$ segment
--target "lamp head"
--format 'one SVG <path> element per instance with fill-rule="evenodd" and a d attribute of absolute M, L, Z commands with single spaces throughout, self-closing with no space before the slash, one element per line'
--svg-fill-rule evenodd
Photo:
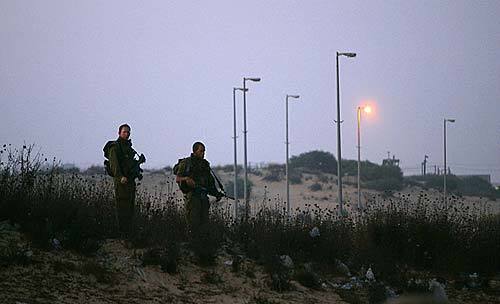
<path fill-rule="evenodd" d="M 349 57 L 353 58 L 351 57 L 356 57 L 356 53 L 348 52 L 346 53 L 337 53 L 338 56 L 344 56 Z"/>
<path fill-rule="evenodd" d="M 249 80 L 255 82 L 260 82 L 261 80 L 261 78 L 250 77 L 248 78 L 244 78 L 244 80 Z"/>

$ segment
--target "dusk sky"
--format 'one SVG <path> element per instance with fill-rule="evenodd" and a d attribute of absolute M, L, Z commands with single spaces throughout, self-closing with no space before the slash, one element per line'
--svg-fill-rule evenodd
<path fill-rule="evenodd" d="M 290 101 L 290 151 L 292 155 L 318 149 L 336 153 L 336 94 L 335 51 L 356 52 L 356 58 L 340 57 L 340 68 L 343 158 L 356 159 L 356 107 L 369 99 L 376 110 L 362 118 L 362 158 L 381 164 L 389 151 L 400 159 L 404 174 L 418 174 L 425 154 L 431 166 L 443 164 L 443 118 L 454 118 L 457 122 L 448 125 L 448 162 L 454 174 L 491 174 L 494 182 L 500 181 L 500 1 L 162 1 L 0 1 L 0 144 L 35 143 L 44 154 L 83 167 L 103 163 L 102 148 L 107 140 L 116 139 L 119 124 L 130 123 L 135 150 L 146 154 L 148 168 L 172 165 L 180 158 L 189 155 L 192 143 L 199 140 L 206 144 L 208 160 L 213 164 L 231 164 L 233 160 L 233 126 L 232 87 L 242 85 L 242 77 L 263 77 L 260 83 L 248 82 L 247 107 L 248 129 L 248 158 L 250 162 L 285 162 L 285 94 L 301 94 L 300 99 Z M 242 95 L 238 93 L 238 143 L 240 164 L 243 159 Z"/>

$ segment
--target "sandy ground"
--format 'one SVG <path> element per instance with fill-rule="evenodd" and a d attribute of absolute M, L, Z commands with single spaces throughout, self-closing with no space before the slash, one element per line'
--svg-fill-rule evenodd
<path fill-rule="evenodd" d="M 324 281 L 321 289 L 309 289 L 292 280 L 292 290 L 280 293 L 269 289 L 269 277 L 260 266 L 249 260 L 244 260 L 239 271 L 235 273 L 227 263 L 232 258 L 223 252 L 219 255 L 214 266 L 202 267 L 195 265 L 193 254 L 185 253 L 181 258 L 177 274 L 169 274 L 162 271 L 159 266 L 143 266 L 140 258 L 142 250 L 125 248 L 121 240 L 107 240 L 94 257 L 87 257 L 68 251 L 53 251 L 49 252 L 34 250 L 30 265 L 12 265 L 0 267 L 0 304 L 31 304 L 60 303 L 64 304 L 113 303 L 152 303 L 244 303 L 253 304 L 304 303 L 308 304 L 337 303 L 368 303 L 366 286 L 345 290 L 337 286 L 350 282 L 349 277 L 331 277 Z M 500 303 L 500 277 L 497 281 L 497 292 L 493 294 L 486 294 L 482 291 L 459 291 L 447 287 L 449 303 Z M 405 303 L 412 304 L 435 303 L 419 297 L 401 296 L 390 300 L 386 303 Z"/>
<path fill-rule="evenodd" d="M 249 261 L 244 262 L 240 272 L 233 273 L 230 266 L 225 265 L 223 261 L 230 260 L 229 256 L 220 255 L 215 266 L 200 267 L 190 262 L 191 256 L 183 257 L 178 274 L 172 275 L 162 272 L 158 266 L 143 266 L 138 257 L 141 250 L 125 249 L 121 241 L 109 239 L 95 257 L 91 258 L 78 255 L 68 251 L 50 252 L 35 252 L 32 265 L 24 266 L 10 266 L 6 268 L 0 268 L 0 303 L 154 303 L 257 303 L 258 299 L 272 301 L 259 303 L 346 303 L 331 289 L 319 290 L 310 290 L 293 281 L 296 290 L 282 293 L 271 291 L 267 284 L 268 277 L 259 266 L 251 265 L 254 277 L 246 276 L 244 268 L 250 265 Z M 86 272 L 82 266 L 94 260 L 105 266 L 110 271 L 104 279 L 100 277 L 99 272 Z"/>

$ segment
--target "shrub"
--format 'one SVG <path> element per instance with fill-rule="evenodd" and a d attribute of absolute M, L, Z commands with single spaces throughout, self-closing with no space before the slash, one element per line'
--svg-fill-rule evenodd
<path fill-rule="evenodd" d="M 237 180 L 237 189 L 238 197 L 236 198 L 244 198 L 244 181 L 243 179 L 238 177 Z M 226 191 L 229 196 L 233 196 L 234 198 L 234 180 L 230 180 L 224 186 Z M 248 179 L 247 190 L 247 197 L 250 197 L 252 191 L 253 185 L 253 183 L 249 180 Z"/>
<path fill-rule="evenodd" d="M 248 168 L 247 166 L 248 173 L 251 174 L 255 175 L 256 176 L 261 176 L 263 175 L 262 170 L 256 167 L 253 167 L 249 166 Z M 240 172 L 243 172 L 243 168 L 242 171 Z"/>
<path fill-rule="evenodd" d="M 309 188 L 310 190 L 315 192 L 316 191 L 321 191 L 322 189 L 322 185 L 319 183 L 315 183 L 309 186 Z"/>
<path fill-rule="evenodd" d="M 321 173 L 320 172 L 317 176 L 319 182 L 324 183 L 328 183 L 329 181 L 329 180 L 328 176 L 325 175 Z"/>
<path fill-rule="evenodd" d="M 214 169 L 212 170 L 217 171 L 222 171 L 226 173 L 230 173 L 234 172 L 234 165 L 219 165 L 212 168 Z M 241 165 L 237 165 L 237 169 L 238 173 L 242 172 L 242 170 L 243 170 Z"/>
<path fill-rule="evenodd" d="M 78 167 L 70 165 L 66 165 L 65 167 L 64 165 L 62 166 L 57 168 L 57 172 L 59 173 L 68 174 L 78 174 L 80 173 L 80 169 Z"/>
<path fill-rule="evenodd" d="M 144 169 L 144 172 L 147 173 L 155 175 L 165 175 L 170 174 L 172 173 L 171 169 L 169 170 L 168 170 L 169 168 L 167 166 L 165 170 L 165 168 L 159 169 Z"/>
<path fill-rule="evenodd" d="M 104 166 L 93 165 L 84 171 L 83 172 L 84 175 L 105 175 L 107 174 L 105 169 Z"/>
<path fill-rule="evenodd" d="M 472 196 L 488 197 L 489 199 L 496 200 L 496 191 L 490 183 L 483 179 L 477 176 L 463 177 L 459 177 L 451 174 L 447 176 L 447 191 L 452 194 Z M 443 191 L 443 182 L 444 177 L 441 175 L 428 175 L 424 176 L 413 176 L 406 178 L 405 183 L 408 185 L 417 185 L 426 188 L 430 188 Z"/>
<path fill-rule="evenodd" d="M 299 268 L 295 275 L 295 279 L 302 285 L 306 287 L 316 289 L 320 289 L 321 287 L 321 281 L 319 277 L 314 271 L 312 267 L 311 263 L 308 263 Z"/>
<path fill-rule="evenodd" d="M 487 197 L 491 199 L 496 199 L 496 195 L 495 190 L 491 184 L 485 180 L 481 178 L 474 176 L 469 177 L 465 177 L 458 183 L 458 187 L 457 192 L 462 195 L 475 196 L 480 196 Z M 447 185 L 448 187 L 448 180 Z"/>
<path fill-rule="evenodd" d="M 291 184 L 301 184 L 303 183 L 302 178 L 303 177 L 302 173 L 298 172 L 295 170 L 290 170 L 290 175 L 289 180 Z"/>
<path fill-rule="evenodd" d="M 113 216 L 114 202 L 112 198 L 109 181 L 101 179 L 94 179 L 90 181 L 75 174 L 71 175 L 60 175 L 55 161 L 50 165 L 47 159 L 43 160 L 41 154 L 34 152 L 34 146 L 25 146 L 21 149 L 3 149 L 8 158 L 0 167 L 0 220 L 8 219 L 15 223 L 20 224 L 22 230 L 31 236 L 35 245 L 45 248 L 50 246 L 49 240 L 56 238 L 63 246 L 76 249 L 86 253 L 95 250 L 98 244 L 95 240 L 108 236 L 112 236 L 116 231 L 116 223 Z"/>
<path fill-rule="evenodd" d="M 277 164 L 269 164 L 267 168 L 267 172 L 262 179 L 263 180 L 270 182 L 277 182 L 282 180 L 285 176 L 285 165 Z"/>
<path fill-rule="evenodd" d="M 452 274 L 463 272 L 477 272 L 487 277 L 500 271 L 500 215 L 492 215 L 477 207 L 460 207 L 464 201 L 452 196 L 452 208 L 443 205 L 439 199 L 433 201 L 423 193 L 417 197 L 403 196 L 399 198 L 376 196 L 366 202 L 367 208 L 362 214 L 356 213 L 341 216 L 337 209 L 325 210 L 316 205 L 305 204 L 305 209 L 296 209 L 289 218 L 282 202 L 275 202 L 274 207 L 264 203 L 255 214 L 243 221 L 231 221 L 226 209 L 214 205 L 211 211 L 209 229 L 204 237 L 194 241 L 188 238 L 182 201 L 177 200 L 174 194 L 152 196 L 140 193 L 137 201 L 138 207 L 133 227 L 132 240 L 134 245 L 160 249 L 159 259 L 150 258 L 167 271 L 172 270 L 179 259 L 181 245 L 186 239 L 202 263 L 211 263 L 225 243 L 241 248 L 248 256 L 264 264 L 270 275 L 278 273 L 275 287 L 280 290 L 286 289 L 290 276 L 279 276 L 280 269 L 276 269 L 276 256 L 289 255 L 296 265 L 310 262 L 324 269 L 332 269 L 340 259 L 353 270 L 370 264 L 377 278 L 394 284 L 403 281 L 405 268 Z M 108 179 L 83 177 L 79 175 L 60 175 L 54 169 L 42 170 L 44 162 L 31 146 L 16 150 L 5 149 L 0 155 L 0 222 L 9 220 L 0 226 L 0 239 L 2 263 L 17 263 L 23 248 L 15 248 L 8 235 L 18 228 L 27 233 L 35 245 L 46 249 L 50 246 L 49 240 L 58 239 L 64 248 L 70 248 L 86 253 L 94 252 L 103 238 L 116 237 L 117 228 L 112 187 Z M 83 272 L 101 276 L 101 282 L 108 282 L 109 278 L 105 265 L 89 264 L 81 268 Z M 302 273 L 297 273 L 305 285 L 312 282 L 312 273 Z M 309 234 L 316 227 L 320 234 Z"/>
<path fill-rule="evenodd" d="M 337 170 L 337 161 L 331 153 L 322 151 L 310 151 L 312 152 L 303 153 L 297 156 L 292 156 L 290 160 L 289 167 L 295 169 L 302 168 L 308 171 L 313 172 L 319 172 L 336 174 Z"/>
<path fill-rule="evenodd" d="M 394 178 L 383 178 L 385 179 L 381 179 L 369 181 L 365 182 L 364 185 L 366 188 L 371 189 L 382 191 L 402 190 L 403 186 L 403 182 L 401 180 Z"/>
<path fill-rule="evenodd" d="M 401 169 L 397 166 L 387 165 L 377 165 L 367 161 L 362 163 L 361 177 L 362 180 L 368 180 L 366 181 L 381 179 L 390 179 L 397 180 L 402 182 L 403 176 Z"/>
<path fill-rule="evenodd" d="M 398 166 L 380 165 L 367 161 L 361 161 L 361 175 L 360 177 L 365 187 L 372 189 L 381 191 L 390 190 L 401 190 L 403 187 L 403 175 L 401 170 Z M 342 160 L 342 170 L 346 175 L 357 176 L 357 169 L 358 163 L 354 160 Z"/>
<path fill-rule="evenodd" d="M 342 171 L 344 175 L 353 176 L 357 176 L 357 162 L 356 160 L 352 160 L 342 159 Z M 375 165 L 375 164 L 363 161 L 362 164 L 362 168 L 364 169 L 368 167 L 368 166 Z"/>

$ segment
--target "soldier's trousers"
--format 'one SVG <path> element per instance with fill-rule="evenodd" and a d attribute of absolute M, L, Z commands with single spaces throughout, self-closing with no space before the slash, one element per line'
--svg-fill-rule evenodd
<path fill-rule="evenodd" d="M 130 181 L 124 185 L 118 181 L 116 179 L 114 183 L 115 187 L 115 191 L 116 205 L 117 215 L 120 233 L 128 237 L 130 233 L 133 226 L 133 219 L 135 202 L 136 186 L 134 181 Z"/>
<path fill-rule="evenodd" d="M 188 226 L 193 237 L 194 236 L 199 236 L 201 231 L 209 228 L 205 227 L 208 223 L 210 205 L 209 200 L 207 195 L 190 192 L 184 195 Z"/>

